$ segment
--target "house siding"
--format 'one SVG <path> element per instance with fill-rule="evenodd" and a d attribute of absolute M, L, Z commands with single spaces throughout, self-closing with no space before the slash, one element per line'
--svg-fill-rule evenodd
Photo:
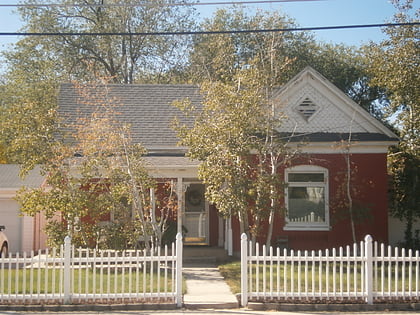
<path fill-rule="evenodd" d="M 346 211 L 340 208 L 340 203 L 345 196 L 342 192 L 345 176 L 346 164 L 344 154 L 312 154 L 300 159 L 293 165 L 316 165 L 328 169 L 330 231 L 302 231 L 284 230 L 285 221 L 283 215 L 277 214 L 274 226 L 274 231 L 271 243 L 274 247 L 279 239 L 287 240 L 287 248 L 298 250 L 313 250 L 337 247 L 349 244 L 353 242 L 350 220 Z M 362 217 L 362 221 L 355 224 L 356 241 L 361 241 L 366 234 L 370 234 L 380 242 L 388 243 L 388 186 L 386 166 L 386 154 L 380 153 L 376 154 L 351 154 L 350 158 L 354 172 L 351 178 L 351 185 L 353 192 L 353 199 L 369 209 Z M 234 252 L 240 251 L 240 239 L 239 224 L 235 219 L 234 226 Z M 260 235 L 259 241 L 265 244 L 265 235 Z M 279 171 L 280 175 L 284 175 L 284 169 Z M 267 231 L 266 227 L 261 231 Z"/>

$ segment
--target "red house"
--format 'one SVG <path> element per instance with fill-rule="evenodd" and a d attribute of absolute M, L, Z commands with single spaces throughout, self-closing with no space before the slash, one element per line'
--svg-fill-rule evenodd
<path fill-rule="evenodd" d="M 320 249 L 352 243 L 352 231 L 349 216 L 343 201 L 346 197 L 344 186 L 348 165 L 351 165 L 351 186 L 353 199 L 356 239 L 360 240 L 369 232 L 376 240 L 388 242 L 387 170 L 386 166 L 388 147 L 398 142 L 396 135 L 313 69 L 308 67 L 289 82 L 275 92 L 274 97 L 278 112 L 288 116 L 278 131 L 292 136 L 291 146 L 306 142 L 301 149 L 302 157 L 296 160 L 294 166 L 281 170 L 279 176 L 283 176 L 288 185 L 285 191 L 285 204 L 287 211 L 276 219 L 272 243 L 295 249 Z M 182 117 L 177 109 L 171 105 L 173 101 L 188 98 L 196 105 L 200 105 L 201 99 L 198 86 L 189 85 L 107 85 L 108 93 L 123 104 L 119 110 L 121 120 L 131 124 L 134 141 L 142 143 L 148 150 L 147 160 L 150 166 L 150 173 L 157 179 L 171 179 L 176 182 L 179 207 L 178 216 L 178 230 L 184 225 L 188 231 L 185 238 L 186 244 L 224 247 L 231 253 L 239 251 L 240 233 L 236 218 L 224 219 L 219 216 L 215 207 L 205 200 L 204 194 L 205 188 L 198 178 L 197 171 L 198 162 L 185 157 L 186 148 L 177 146 L 178 139 L 171 127 L 171 122 L 175 116 Z M 62 84 L 59 97 L 59 113 L 67 119 L 73 119 L 77 109 L 83 112 L 83 105 L 73 84 Z"/>

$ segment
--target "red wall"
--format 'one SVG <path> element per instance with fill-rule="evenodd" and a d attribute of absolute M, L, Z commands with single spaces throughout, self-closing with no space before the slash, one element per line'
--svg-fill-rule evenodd
<path fill-rule="evenodd" d="M 344 181 L 344 173 L 346 169 L 346 163 L 343 154 L 319 154 L 309 156 L 295 163 L 294 165 L 316 165 L 328 169 L 329 177 L 329 195 L 330 231 L 287 231 L 283 230 L 284 218 L 279 213 L 275 223 L 272 243 L 274 247 L 278 238 L 287 238 L 289 248 L 304 250 L 323 249 L 353 244 L 350 221 L 346 211 L 340 210 L 338 204 L 344 195 L 338 196 Z M 352 168 L 353 172 L 351 185 L 353 190 L 353 198 L 368 208 L 368 215 L 363 215 L 363 221 L 356 224 L 355 228 L 357 241 L 361 241 L 367 233 L 372 235 L 375 240 L 387 243 L 388 239 L 388 210 L 386 154 L 351 154 Z M 240 238 L 239 225 L 235 221 L 234 228 L 234 251 L 240 251 Z M 265 243 L 265 235 L 261 235 L 260 242 Z M 284 176 L 284 170 L 280 170 L 281 175 Z"/>

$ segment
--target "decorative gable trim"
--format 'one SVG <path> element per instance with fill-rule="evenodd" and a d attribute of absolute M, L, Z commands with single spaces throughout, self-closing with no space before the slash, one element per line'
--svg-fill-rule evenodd
<path fill-rule="evenodd" d="M 314 103 L 309 97 L 305 97 L 295 108 L 295 109 L 306 122 L 309 122 L 314 115 L 320 110 L 319 106 Z"/>
<path fill-rule="evenodd" d="M 284 122 L 278 129 L 279 132 L 290 132 L 291 129 L 296 133 L 303 133 L 307 134 L 318 133 L 353 133 L 382 134 L 386 136 L 393 145 L 398 137 L 381 122 L 372 116 L 364 109 L 318 72 L 312 68 L 308 66 L 286 84 L 277 90 L 273 97 L 278 113 L 287 117 Z M 301 107 L 302 102 L 307 98 L 320 108 L 311 113 Z M 312 110 L 316 108 L 312 105 Z"/>

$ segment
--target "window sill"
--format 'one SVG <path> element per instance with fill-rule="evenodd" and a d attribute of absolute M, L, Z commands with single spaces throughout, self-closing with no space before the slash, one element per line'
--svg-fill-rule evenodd
<path fill-rule="evenodd" d="M 288 224 L 283 227 L 283 230 L 290 231 L 329 231 L 330 229 L 330 227 L 326 225 L 294 225 Z"/>

